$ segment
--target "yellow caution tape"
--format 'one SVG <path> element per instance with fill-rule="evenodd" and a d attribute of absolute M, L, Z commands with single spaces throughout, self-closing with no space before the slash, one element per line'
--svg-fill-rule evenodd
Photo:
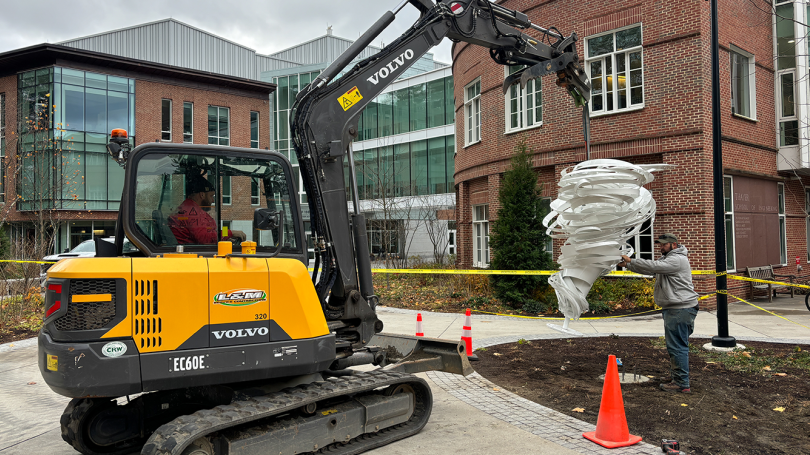
<path fill-rule="evenodd" d="M 35 261 L 15 260 L 0 260 L 0 262 L 24 263 L 48 264 L 54 264 L 57 262 L 43 261 Z"/>
<path fill-rule="evenodd" d="M 758 279 L 751 278 L 732 275 L 728 275 L 729 278 L 737 280 L 753 282 L 766 283 L 779 285 L 796 287 L 806 289 L 810 289 L 810 286 L 794 283 L 790 283 L 774 281 Z"/>
<path fill-rule="evenodd" d="M 519 318 L 528 319 L 551 320 L 563 320 L 567 318 L 562 317 L 537 317 L 517 315 L 488 312 L 474 309 L 470 311 L 480 313 L 501 316 Z M 585 320 L 590 320 L 607 319 L 631 317 L 637 316 L 643 314 L 660 311 L 661 309 L 657 309 L 649 310 L 641 312 L 624 315 L 609 316 L 599 317 L 582 317 L 578 319 Z"/>
<path fill-rule="evenodd" d="M 728 295 L 742 302 L 773 315 L 790 322 L 805 328 L 810 329 L 810 327 L 804 325 L 797 322 L 791 320 L 782 316 L 765 309 L 749 302 L 736 296 L 730 294 Z"/>

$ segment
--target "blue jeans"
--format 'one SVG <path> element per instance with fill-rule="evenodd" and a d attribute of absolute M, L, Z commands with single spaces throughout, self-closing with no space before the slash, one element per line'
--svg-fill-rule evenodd
<path fill-rule="evenodd" d="M 689 336 L 694 332 L 694 322 L 698 311 L 697 307 L 683 309 L 663 309 L 663 316 L 665 327 L 665 333 L 666 347 L 670 357 L 670 367 L 672 380 L 679 386 L 685 388 L 690 388 L 689 377 Z"/>

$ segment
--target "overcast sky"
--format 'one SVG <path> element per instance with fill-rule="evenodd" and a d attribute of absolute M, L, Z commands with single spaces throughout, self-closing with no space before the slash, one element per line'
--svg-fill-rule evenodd
<path fill-rule="evenodd" d="M 334 35 L 355 40 L 386 11 L 394 8 L 399 0 L 252 0 L 238 1 L 184 0 L 170 1 L 140 0 L 134 2 L 86 0 L 24 2 L 11 0 L 0 0 L 3 12 L 0 16 L 0 52 L 47 42 L 52 43 L 168 18 L 173 18 L 253 49 L 261 54 L 270 54 L 325 34 L 328 25 L 332 25 Z M 375 46 L 393 41 L 411 26 L 418 16 L 416 9 L 408 5 L 399 14 L 393 24 L 374 41 Z M 435 60 L 450 63 L 450 41 L 446 39 L 432 50 Z"/>

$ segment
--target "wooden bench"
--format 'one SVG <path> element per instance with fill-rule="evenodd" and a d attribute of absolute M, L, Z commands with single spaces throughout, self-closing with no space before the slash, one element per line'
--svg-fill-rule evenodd
<path fill-rule="evenodd" d="M 794 283 L 795 275 L 783 275 L 775 274 L 771 265 L 757 267 L 746 267 L 746 275 L 751 278 L 772 281 L 788 281 L 781 278 L 788 278 L 790 283 Z M 763 283 L 749 282 L 751 290 L 751 294 L 752 298 L 756 296 L 755 293 L 758 291 L 766 290 L 769 302 L 771 302 L 776 293 L 789 293 L 793 298 L 794 294 L 794 286 L 782 286 L 769 283 Z"/>

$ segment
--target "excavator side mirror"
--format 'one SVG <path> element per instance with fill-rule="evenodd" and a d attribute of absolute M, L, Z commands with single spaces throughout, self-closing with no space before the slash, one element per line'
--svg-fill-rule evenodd
<path fill-rule="evenodd" d="M 268 208 L 259 208 L 254 211 L 254 229 L 261 230 L 274 230 L 279 226 L 281 213 Z"/>

